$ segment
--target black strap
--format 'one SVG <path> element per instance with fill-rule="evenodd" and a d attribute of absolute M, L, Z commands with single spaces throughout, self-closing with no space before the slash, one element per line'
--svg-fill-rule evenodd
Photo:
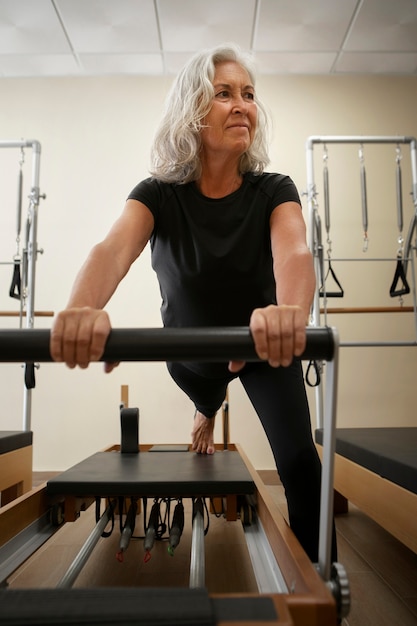
<path fill-rule="evenodd" d="M 406 278 L 403 261 L 401 256 L 397 256 L 397 262 L 396 269 L 392 283 L 389 291 L 391 297 L 396 297 L 404 295 L 410 293 L 410 288 Z"/>
<path fill-rule="evenodd" d="M 21 298 L 21 285 L 20 264 L 20 260 L 15 260 L 12 281 L 9 292 L 10 297 L 20 300 Z"/>
<path fill-rule="evenodd" d="M 109 501 L 108 503 L 111 507 L 111 515 L 110 519 L 111 525 L 110 530 L 106 531 L 103 531 L 101 537 L 106 538 L 110 537 L 114 529 L 115 521 L 114 512 L 116 501 Z M 101 498 L 96 496 L 95 503 L 95 513 L 96 523 L 98 523 L 101 517 Z"/>
<path fill-rule="evenodd" d="M 27 389 L 31 389 L 35 388 L 36 383 L 35 376 L 35 364 L 33 363 L 26 363 L 25 366 L 25 373 L 24 377 L 25 381 L 25 385 Z"/>
<path fill-rule="evenodd" d="M 328 271 L 324 280 L 324 284 L 330 274 L 333 280 L 336 284 L 340 291 L 327 291 L 323 285 L 320 289 L 319 294 L 320 297 L 344 297 L 344 291 L 342 286 L 337 278 L 330 261 L 329 259 L 328 264 Z"/>
<path fill-rule="evenodd" d="M 315 387 L 319 385 L 321 381 L 321 374 L 320 367 L 316 360 L 310 360 L 306 372 L 305 378 L 307 385 L 311 387 Z M 311 376 L 312 369 L 314 372 L 315 377 L 314 380 Z"/>

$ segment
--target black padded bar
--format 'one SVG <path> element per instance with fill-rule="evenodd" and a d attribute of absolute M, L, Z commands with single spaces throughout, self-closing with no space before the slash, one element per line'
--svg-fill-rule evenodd
<path fill-rule="evenodd" d="M 258 361 L 249 327 L 211 327 L 209 328 L 193 328 L 113 329 L 109 337 L 101 361 L 222 361 L 235 360 Z M 0 329 L 0 362 L 52 362 L 49 347 L 50 331 L 45 329 Z M 305 351 L 300 357 L 304 360 L 316 359 L 328 361 L 332 360 L 335 348 L 335 343 L 332 329 L 327 327 L 307 328 L 307 343 Z"/>

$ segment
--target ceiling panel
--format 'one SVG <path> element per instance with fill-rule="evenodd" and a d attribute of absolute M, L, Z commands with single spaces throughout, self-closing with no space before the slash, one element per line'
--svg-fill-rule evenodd
<path fill-rule="evenodd" d="M 73 76 L 79 74 L 79 69 L 76 58 L 71 54 L 20 55 L 1 55 L 0 60 L 0 76 L 7 77 L 40 77 Z"/>
<path fill-rule="evenodd" d="M 417 76 L 417 0 L 0 0 L 0 77 L 24 76 L 154 75 L 175 74 L 195 51 L 229 41 L 237 42 L 245 51 L 253 52 L 259 74 L 403 74 Z"/>
<path fill-rule="evenodd" d="M 290 51 L 297 52 L 304 51 L 308 52 L 317 51 L 337 51 L 342 43 L 358 0 L 322 0 L 318 2 L 306 0 L 263 0 L 260 4 L 259 19 L 254 44 L 255 50 L 272 51 Z"/>
<path fill-rule="evenodd" d="M 352 52 L 344 52 L 340 57 L 337 64 L 338 72 L 343 73 L 396 74 L 413 74 L 417 65 L 417 53 L 389 53 L 385 52 L 364 54 Z"/>
<path fill-rule="evenodd" d="M 80 54 L 79 59 L 86 73 L 90 75 L 113 75 L 130 74 L 153 75 L 159 75 L 163 74 L 163 63 L 161 55 L 149 53 L 150 54 L 113 54 L 109 55 L 101 54 Z"/>
<path fill-rule="evenodd" d="M 356 19 L 353 27 L 346 42 L 345 49 L 349 51 L 384 52 L 417 52 L 417 0 L 366 0 L 362 5 Z"/>
<path fill-rule="evenodd" d="M 126 52 L 130 53 L 160 51 L 157 25 L 153 0 L 54 0 L 66 32 L 74 49 L 79 53 L 92 52 L 104 54 Z"/>
<path fill-rule="evenodd" d="M 64 32 L 61 27 L 53 5 L 50 0 L 0 0 L 0 54 L 34 54 L 53 53 L 60 54 L 71 51 Z"/>
<path fill-rule="evenodd" d="M 246 49 L 251 48 L 251 38 L 256 4 L 255 0 L 188 0 L 157 0 L 162 42 L 163 48 L 168 51 L 194 51 L 202 48 L 214 46 L 224 42 L 233 41 Z"/>
<path fill-rule="evenodd" d="M 259 52 L 256 56 L 256 68 L 262 68 L 262 74 L 328 74 L 331 70 L 337 56 L 335 52 L 311 52 L 307 53 L 301 52 Z"/>

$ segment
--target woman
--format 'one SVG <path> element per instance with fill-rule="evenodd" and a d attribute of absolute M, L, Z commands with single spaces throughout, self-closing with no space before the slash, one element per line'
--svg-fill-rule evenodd
<path fill-rule="evenodd" d="M 262 361 L 255 363 L 167 363 L 171 376 L 192 400 L 196 407 L 191 445 L 197 453 L 214 453 L 213 435 L 214 417 L 224 398 L 228 382 L 239 377 L 265 429 L 287 497 L 291 526 L 310 558 L 317 562 L 320 484 L 320 465 L 312 438 L 309 413 L 300 362 L 292 359 L 304 352 L 305 330 L 315 287 L 315 278 L 311 254 L 308 249 L 298 193 L 291 179 L 284 175 L 265 173 L 267 120 L 264 109 L 256 96 L 254 75 L 249 62 L 235 46 L 228 45 L 197 54 L 185 67 L 176 80 L 168 97 L 166 111 L 154 142 L 152 176 L 138 184 L 129 195 L 122 213 L 104 240 L 94 247 L 76 279 L 67 308 L 56 317 L 51 335 L 51 354 L 55 360 L 84 368 L 101 357 L 111 327 L 108 315 L 103 309 L 129 268 L 150 240 L 153 266 L 158 276 L 162 298 L 162 318 L 165 326 L 231 326 L 250 325 L 257 353 Z M 111 371 L 115 364 L 106 364 L 106 370 Z"/>

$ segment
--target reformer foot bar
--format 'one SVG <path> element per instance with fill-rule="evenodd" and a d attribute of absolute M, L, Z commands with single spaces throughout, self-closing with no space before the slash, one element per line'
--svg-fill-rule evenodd
<path fill-rule="evenodd" d="M 91 622 L 99 616 L 101 623 L 107 623 L 102 606 L 124 605 L 119 622 L 112 608 L 108 608 L 111 624 L 138 622 L 146 612 L 146 624 L 225 624 L 231 620 L 248 625 L 261 619 L 270 624 L 326 626 L 335 625 L 349 610 L 349 589 L 343 566 L 330 562 L 333 509 L 333 471 L 339 340 L 334 328 L 307 328 L 307 345 L 301 359 L 319 359 L 328 362 L 325 408 L 319 549 L 319 562 L 314 567 L 299 545 L 252 465 L 238 445 L 210 456 L 183 452 L 151 452 L 148 447 L 139 446 L 139 453 L 122 454 L 115 445 L 108 451 L 96 454 L 51 480 L 44 488 L 33 492 L 0 510 L 0 577 L 3 549 L 10 549 L 10 524 L 15 524 L 21 513 L 32 522 L 36 519 L 32 509 L 41 510 L 43 514 L 65 496 L 66 486 L 70 485 L 70 499 L 81 501 L 91 496 L 112 498 L 124 495 L 132 496 L 132 483 L 122 488 L 135 466 L 141 496 L 179 495 L 197 497 L 193 513 L 193 551 L 189 590 L 151 590 L 147 597 L 141 590 L 107 589 L 82 590 L 69 588 L 76 573 L 68 572 L 56 590 L 0 590 L 3 623 L 26 623 L 32 609 L 31 623 L 45 623 L 46 616 L 50 620 L 50 606 L 59 607 L 55 624 L 62 623 L 62 617 L 70 609 L 74 618 L 64 623 L 79 623 L 80 616 L 91 616 Z M 256 514 L 270 544 L 270 550 L 288 591 L 280 593 L 262 593 L 258 596 L 229 596 L 211 597 L 204 593 L 204 539 L 200 499 L 209 496 L 228 496 L 229 486 L 231 494 L 255 494 Z M 113 361 L 137 361 L 194 360 L 217 361 L 233 359 L 251 361 L 258 361 L 249 328 L 175 329 L 113 329 L 109 337 L 102 360 Z M 0 362 L 49 362 L 49 331 L 41 329 L 0 330 Z M 177 455 L 177 472 L 155 478 L 155 467 L 160 464 L 160 455 Z M 107 520 L 108 510 L 97 530 L 93 531 L 82 550 L 88 555 Z M 178 475 L 184 463 L 193 466 L 182 483 L 182 492 L 178 493 L 180 483 L 172 484 L 171 475 Z M 234 474 L 233 465 L 237 466 L 238 479 L 235 485 L 224 486 Z M 197 472 L 200 476 L 197 489 L 188 478 Z M 170 610 L 162 615 L 158 603 L 170 603 Z M 96 469 L 90 474 L 82 475 L 88 465 Z M 96 481 L 97 468 L 106 474 Z M 83 603 L 77 611 L 76 604 L 79 596 Z M 148 613 L 155 610 L 155 622 Z M 23 529 L 17 525 L 14 529 L 16 534 Z"/>

